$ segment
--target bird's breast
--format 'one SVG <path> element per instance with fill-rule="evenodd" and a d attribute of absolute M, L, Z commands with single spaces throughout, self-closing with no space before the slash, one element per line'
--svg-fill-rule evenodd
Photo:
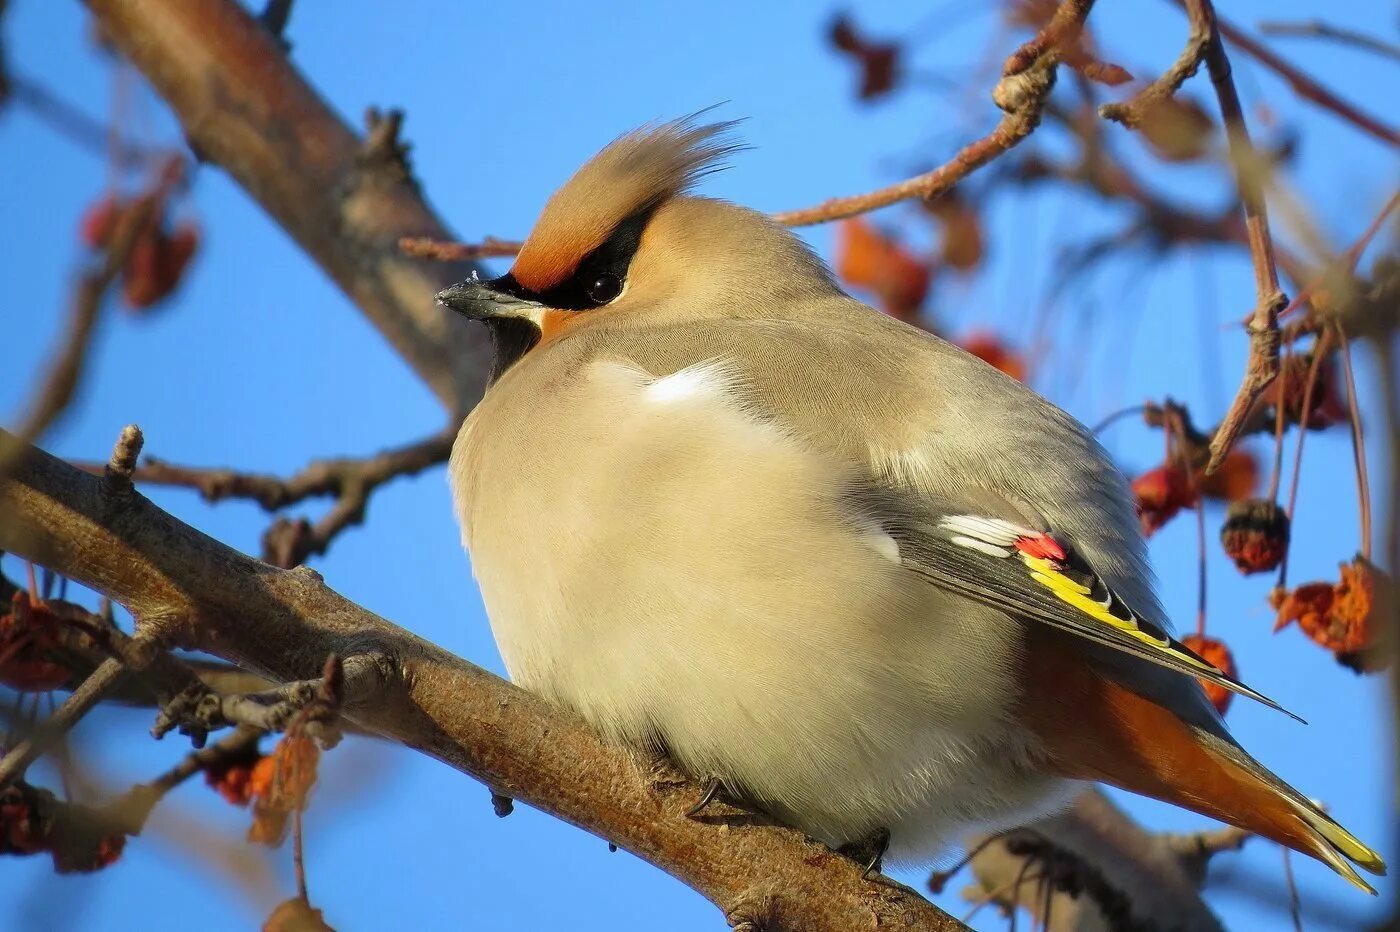
<path fill-rule="evenodd" d="M 662 742 L 691 773 L 726 775 L 782 814 L 826 838 L 889 821 L 893 810 L 916 810 L 937 793 L 972 814 L 995 790 L 1017 740 L 1006 712 L 1014 696 L 1015 622 L 955 601 L 905 572 L 893 541 L 850 503 L 854 468 L 756 413 L 735 390 L 736 374 L 719 358 L 657 378 L 626 362 L 594 361 L 567 378 L 531 379 L 527 370 L 500 383 L 467 422 L 455 448 L 450 472 L 467 545 L 500 651 L 515 681 L 572 706 L 622 740 Z"/>

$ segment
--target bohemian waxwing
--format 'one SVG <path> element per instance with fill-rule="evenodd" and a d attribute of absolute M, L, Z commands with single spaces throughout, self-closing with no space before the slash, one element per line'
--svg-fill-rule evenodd
<path fill-rule="evenodd" d="M 1080 781 L 1101 781 L 1231 823 L 1318 858 L 1367 891 L 1353 865 L 1382 874 L 1381 857 L 1250 757 L 1227 732 L 1196 678 L 1275 705 L 1173 639 L 1156 595 L 1128 485 L 1082 425 L 1026 387 L 950 344 L 850 299 L 800 239 L 759 212 L 686 192 L 734 148 L 719 126 L 684 120 L 623 135 L 580 169 L 549 201 L 508 275 L 449 287 L 438 301 L 489 326 L 497 347 L 492 384 L 456 439 L 449 472 L 463 535 L 503 659 L 516 683 L 572 707 L 614 739 L 668 752 L 683 769 L 833 845 L 890 843 L 893 858 L 926 859 L 960 831 L 1011 826 L 1064 804 Z"/>

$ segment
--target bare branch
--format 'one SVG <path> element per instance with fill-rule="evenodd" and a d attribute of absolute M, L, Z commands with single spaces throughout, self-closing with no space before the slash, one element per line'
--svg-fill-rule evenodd
<path fill-rule="evenodd" d="M 0 481 L 0 547 L 44 564 L 123 603 L 139 619 L 161 618 L 170 644 L 206 650 L 279 683 L 317 677 L 327 655 L 379 657 L 352 690 L 347 680 L 345 716 L 371 732 L 422 751 L 485 782 L 493 791 L 543 809 L 632 851 L 674 875 L 716 903 L 726 913 L 752 915 L 756 924 L 769 929 L 845 930 L 872 927 L 957 930 L 961 925 L 903 887 L 862 879 L 862 866 L 760 816 L 716 824 L 684 817 L 702 789 L 662 765 L 644 767 L 630 752 L 608 745 L 576 716 L 435 647 L 342 598 L 305 567 L 287 572 L 259 563 L 197 532 L 135 493 L 115 508 L 98 480 L 0 431 L 0 451 L 16 464 Z M 353 692 L 374 700 L 354 702 Z"/>
<path fill-rule="evenodd" d="M 1244 214 L 1246 232 L 1255 276 L 1256 306 L 1247 328 L 1250 336 L 1250 350 L 1244 379 L 1235 399 L 1212 439 L 1211 458 L 1206 471 L 1215 471 L 1224 460 L 1260 395 L 1278 373 L 1280 338 L 1277 316 L 1287 301 L 1280 288 L 1263 190 L 1264 165 L 1251 143 L 1225 49 L 1220 39 L 1211 0 L 1184 0 L 1194 35 L 1204 31 L 1211 37 L 1204 54 L 1228 137 L 1230 153 Z"/>
<path fill-rule="evenodd" d="M 197 154 L 227 170 L 327 272 L 370 319 L 452 413 L 465 412 L 480 394 L 491 357 L 485 337 L 434 304 L 434 294 L 470 272 L 464 264 L 430 265 L 402 256 L 396 245 L 403 236 L 452 237 L 425 202 L 401 160 L 379 160 L 325 104 L 290 63 L 270 30 L 233 0 L 193 0 L 173 4 L 159 0 L 87 0 L 105 35 L 133 62 L 173 108 Z"/>
<path fill-rule="evenodd" d="M 110 290 L 141 238 L 155 221 L 169 193 L 183 175 L 183 161 L 173 156 L 160 171 L 160 179 L 153 190 L 138 198 L 126 209 L 119 212 L 109 240 L 96 263 L 79 276 L 72 297 L 67 325 L 42 381 L 42 385 L 17 430 L 19 436 L 27 440 L 37 440 L 63 412 L 71 401 L 80 379 L 100 314 Z M 5 463 L 0 459 L 0 471 Z"/>
<path fill-rule="evenodd" d="M 1400 132 L 1344 100 L 1322 86 L 1315 80 L 1229 22 L 1215 17 L 1219 32 L 1242 51 L 1279 75 L 1299 96 L 1320 106 L 1372 136 L 1393 146 L 1400 145 Z M 1189 10 L 1194 0 L 1173 0 L 1177 5 Z"/>
<path fill-rule="evenodd" d="M 1319 38 L 1331 40 L 1365 50 L 1400 62 L 1400 45 L 1386 42 L 1371 34 L 1332 25 L 1318 19 L 1312 19 L 1295 22 L 1275 21 L 1259 22 L 1258 29 L 1266 35 Z"/>
<path fill-rule="evenodd" d="M 411 476 L 449 459 L 456 430 L 447 430 L 402 447 L 388 449 L 364 458 L 339 458 L 315 461 L 291 477 L 236 472 L 232 470 L 179 466 L 150 457 L 129 474 L 137 483 L 194 488 L 210 503 L 230 499 L 252 499 L 271 512 L 314 497 L 333 496 L 338 500 L 330 511 L 314 524 L 304 519 L 278 519 L 264 535 L 264 559 L 285 569 L 302 564 L 309 556 L 324 553 L 339 532 L 362 522 L 370 495 L 381 485 L 397 477 Z M 76 467 L 95 474 L 108 468 L 91 463 L 76 463 Z"/>
<path fill-rule="evenodd" d="M 93 153 L 113 161 L 117 167 L 135 169 L 148 167 L 169 155 L 168 151 L 147 148 L 130 139 L 120 139 L 116 145 L 112 144 L 113 130 L 62 98 L 41 83 L 10 72 L 8 76 L 9 99 L 57 133 Z"/>
<path fill-rule="evenodd" d="M 23 775 L 28 766 L 40 757 L 54 742 L 65 734 L 107 695 L 127 673 L 126 663 L 117 658 L 109 658 L 94 671 L 33 734 L 20 739 L 0 759 L 0 790 Z"/>
<path fill-rule="evenodd" d="M 891 186 L 864 194 L 830 199 L 812 207 L 775 214 L 773 219 L 790 226 L 803 226 L 850 217 L 913 198 L 931 199 L 946 192 L 968 175 L 1013 148 L 1030 135 L 1039 124 L 1044 104 L 1054 84 L 1056 68 L 1066 47 L 1080 33 L 1094 0 L 1067 0 L 1059 5 L 1053 17 L 1039 34 L 1007 58 L 1002 79 L 993 91 L 993 99 L 1005 114 L 989 134 L 960 149 L 951 160 L 936 169 Z"/>
<path fill-rule="evenodd" d="M 425 237 L 404 237 L 399 242 L 399 248 L 408 256 L 439 261 L 465 261 L 483 258 L 504 258 L 516 255 L 524 245 L 520 242 L 488 237 L 480 243 L 474 244 L 438 241 Z"/>
<path fill-rule="evenodd" d="M 1206 851 L 1179 836 L 1154 834 L 1144 830 L 1096 788 L 1083 792 L 1070 810 L 993 838 L 971 840 L 978 853 L 970 860 L 977 880 L 975 897 L 1028 908 L 1035 915 L 1041 912 L 1046 894 L 1051 900 L 1052 929 L 1062 930 L 1152 928 L 1221 930 L 1221 924 L 1199 894 Z M 1229 849 L 1224 838 L 1207 837 L 1204 847 L 1212 851 Z M 1044 886 L 1014 881 L 1034 875 L 1042 878 Z"/>

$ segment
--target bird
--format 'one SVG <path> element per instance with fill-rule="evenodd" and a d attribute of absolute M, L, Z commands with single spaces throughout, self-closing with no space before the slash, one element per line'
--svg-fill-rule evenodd
<path fill-rule="evenodd" d="M 486 281 L 475 276 L 438 293 L 438 303 L 488 327 L 495 347 L 487 390 L 456 436 L 448 467 L 454 507 L 496 643 L 512 681 L 578 712 L 612 741 L 669 755 L 684 772 L 833 846 L 904 864 L 928 863 L 967 830 L 1000 831 L 1056 811 L 1092 781 L 1179 805 L 1315 857 L 1360 888 L 1375 893 L 1356 868 L 1383 875 L 1382 857 L 1242 749 L 1204 693 L 1204 681 L 1279 707 L 1193 651 L 1170 633 L 1127 482 L 1089 430 L 1036 392 L 948 342 L 848 297 L 810 246 L 767 215 L 693 190 L 737 150 L 733 124 L 692 116 L 625 133 L 584 164 L 549 198 L 508 272 Z"/>

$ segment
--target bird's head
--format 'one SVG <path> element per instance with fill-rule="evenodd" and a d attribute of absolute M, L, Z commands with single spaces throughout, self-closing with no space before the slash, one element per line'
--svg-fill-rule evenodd
<path fill-rule="evenodd" d="M 786 300 L 836 290 L 826 267 L 797 237 L 762 214 L 722 201 L 687 194 L 698 179 L 722 167 L 723 158 L 739 148 L 727 135 L 733 123 L 699 124 L 689 118 L 640 129 L 620 137 L 587 162 L 549 199 L 509 273 L 489 281 L 472 279 L 449 287 L 437 295 L 439 303 L 491 326 L 497 341 L 497 374 L 536 345 L 563 335 L 579 322 L 607 317 L 625 325 L 648 326 L 697 317 L 774 316 Z"/>

